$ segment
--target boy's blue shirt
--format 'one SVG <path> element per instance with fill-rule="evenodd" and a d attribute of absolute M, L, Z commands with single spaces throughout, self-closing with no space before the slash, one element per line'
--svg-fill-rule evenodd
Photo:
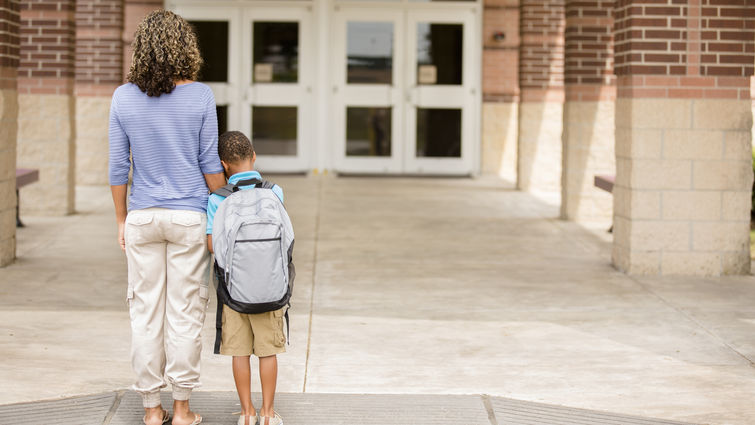
<path fill-rule="evenodd" d="M 213 193 L 208 197 L 207 214 L 207 227 L 206 234 L 212 234 L 214 216 L 220 204 L 225 198 Z M 261 174 L 256 171 L 247 171 L 233 174 L 228 180 L 228 184 L 234 184 L 240 182 L 238 181 L 253 179 L 262 179 Z M 284 197 L 282 189 L 278 185 L 274 185 L 272 189 L 275 194 L 277 195 L 281 202 L 284 202 Z M 243 190 L 249 189 L 255 187 L 250 185 L 251 186 L 241 186 L 240 189 Z"/>

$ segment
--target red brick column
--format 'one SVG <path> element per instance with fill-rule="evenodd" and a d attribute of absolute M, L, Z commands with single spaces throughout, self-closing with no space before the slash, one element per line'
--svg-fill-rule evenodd
<path fill-rule="evenodd" d="M 519 114 L 518 184 L 519 189 L 559 192 L 561 187 L 562 157 L 561 141 L 564 93 L 564 35 L 565 17 L 564 0 L 522 0 L 520 24 L 521 42 L 519 68 L 519 80 L 521 100 Z"/>
<path fill-rule="evenodd" d="M 123 0 L 124 14 L 124 20 L 122 37 L 123 47 L 123 73 L 124 79 L 127 74 L 131 63 L 132 51 L 130 47 L 133 40 L 135 31 L 138 25 L 146 15 L 153 11 L 164 7 L 164 0 Z"/>
<path fill-rule="evenodd" d="M 752 117 L 749 84 L 755 62 L 755 10 L 740 0 L 694 0 L 680 4 L 670 0 L 664 3 L 623 0 L 616 3 L 615 22 L 617 92 L 616 135 L 617 179 L 614 191 L 615 221 L 613 259 L 616 266 L 631 273 L 648 274 L 694 274 L 711 275 L 748 273 L 750 268 L 749 247 L 749 216 L 752 181 L 751 154 L 751 135 Z"/>
<path fill-rule="evenodd" d="M 0 0 L 0 267 L 10 264 L 15 259 L 16 233 L 16 224 L 15 220 L 16 212 L 15 174 L 16 164 L 16 137 L 18 113 L 17 90 L 17 70 L 19 62 L 19 2 L 15 0 Z"/>
<path fill-rule="evenodd" d="M 123 82 L 123 45 L 122 41 L 123 23 L 123 0 L 77 0 L 76 5 L 76 54 L 75 83 L 76 105 L 76 184 L 107 184 L 108 130 L 108 119 L 110 100 L 114 89 Z"/>
<path fill-rule="evenodd" d="M 73 0 L 21 0 L 21 58 L 18 81 L 19 97 L 18 166 L 40 169 L 40 182 L 24 189 L 24 201 L 21 206 L 23 211 L 47 214 L 68 214 L 74 211 L 75 180 L 74 107 L 73 91 L 74 85 L 74 37 L 75 28 Z"/>
<path fill-rule="evenodd" d="M 567 0 L 565 9 L 566 19 L 565 42 L 565 96 L 564 113 L 562 195 L 561 218 L 585 221 L 611 221 L 613 200 L 610 194 L 594 187 L 594 175 L 611 175 L 615 174 L 614 133 L 615 79 L 613 75 L 613 0 Z"/>
<path fill-rule="evenodd" d="M 516 182 L 519 87 L 518 80 L 519 46 L 520 42 L 519 31 L 520 14 L 519 9 L 519 0 L 486 0 L 484 4 L 483 17 L 483 121 L 482 144 L 482 173 L 490 175 L 494 175 L 512 182 Z"/>

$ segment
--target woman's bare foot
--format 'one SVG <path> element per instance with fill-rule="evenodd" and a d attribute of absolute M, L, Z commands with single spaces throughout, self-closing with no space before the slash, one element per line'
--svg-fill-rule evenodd
<path fill-rule="evenodd" d="M 142 421 L 147 425 L 162 425 L 169 416 L 168 412 L 163 409 L 161 405 L 156 406 L 158 407 L 150 408 L 145 408 L 145 415 Z"/>
<path fill-rule="evenodd" d="M 188 425 L 197 424 L 202 421 L 202 417 L 194 412 L 190 410 L 189 404 L 188 400 L 174 400 L 173 411 L 173 416 L 172 425 Z"/>

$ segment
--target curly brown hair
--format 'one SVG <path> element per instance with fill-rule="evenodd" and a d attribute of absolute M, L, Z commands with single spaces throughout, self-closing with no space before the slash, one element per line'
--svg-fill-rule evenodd
<path fill-rule="evenodd" d="M 200 54 L 196 34 L 191 25 L 184 19 L 171 11 L 157 10 L 146 16 L 142 22 L 138 25 L 132 45 L 133 51 L 132 63 L 127 77 L 128 81 L 136 85 L 149 96 L 159 96 L 173 91 L 176 81 L 185 80 L 196 80 L 203 61 Z"/>
<path fill-rule="evenodd" d="M 254 150 L 252 142 L 240 131 L 229 131 L 219 135 L 218 146 L 218 154 L 221 160 L 228 164 L 235 163 L 245 159 L 251 159 L 254 155 Z"/>

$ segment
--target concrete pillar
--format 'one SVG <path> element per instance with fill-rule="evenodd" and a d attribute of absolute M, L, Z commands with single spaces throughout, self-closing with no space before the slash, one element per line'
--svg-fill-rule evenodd
<path fill-rule="evenodd" d="M 613 0 L 566 0 L 565 61 L 565 90 L 563 144 L 563 161 L 561 218 L 586 222 L 610 221 L 613 214 L 613 200 L 611 194 L 594 187 L 594 175 L 615 175 L 614 131 L 615 81 L 613 74 Z"/>
<path fill-rule="evenodd" d="M 19 2 L 15 0 L 0 0 L 0 90 L 0 267 L 10 264 L 15 258 L 16 236 L 16 198 L 15 185 L 17 121 L 18 117 L 17 86 L 17 70 L 19 62 Z"/>
<path fill-rule="evenodd" d="M 614 191 L 614 231 L 613 262 L 620 269 L 634 274 L 657 275 L 702 275 L 747 274 L 750 269 L 749 235 L 750 201 L 753 178 L 751 163 L 751 132 L 752 120 L 749 80 L 754 68 L 755 20 L 752 9 L 741 5 L 741 1 L 725 0 L 703 6 L 699 0 L 678 4 L 670 0 L 667 4 L 648 4 L 638 1 L 625 1 L 615 9 L 615 71 L 617 76 L 616 131 L 617 176 Z"/>
<path fill-rule="evenodd" d="M 18 81 L 19 96 L 18 163 L 20 167 L 40 169 L 40 181 L 24 189 L 22 212 L 57 215 L 68 214 L 74 212 L 75 192 L 75 154 L 74 131 L 75 105 L 73 93 L 74 83 L 74 48 L 75 28 L 73 0 L 21 0 L 21 58 Z"/>
<path fill-rule="evenodd" d="M 521 0 L 519 81 L 521 99 L 519 113 L 518 176 L 517 187 L 523 190 L 560 192 L 562 168 L 562 131 L 564 88 L 563 84 L 564 72 L 564 0 Z"/>
<path fill-rule="evenodd" d="M 123 0 L 123 5 L 124 11 L 122 40 L 123 46 L 123 72 L 124 80 L 127 75 L 130 67 L 133 52 L 131 48 L 131 44 L 134 38 L 134 34 L 138 25 L 144 18 L 148 14 L 153 11 L 164 7 L 164 0 Z"/>
<path fill-rule="evenodd" d="M 77 0 L 76 5 L 76 65 L 75 70 L 76 124 L 76 184 L 108 184 L 108 133 L 109 109 L 113 91 L 123 82 L 123 0 Z"/>
<path fill-rule="evenodd" d="M 513 183 L 516 182 L 517 164 L 519 85 L 518 83 L 519 42 L 519 0 L 486 0 L 484 4 L 483 19 L 483 100 L 482 162 L 481 167 L 483 175 L 493 175 Z"/>

